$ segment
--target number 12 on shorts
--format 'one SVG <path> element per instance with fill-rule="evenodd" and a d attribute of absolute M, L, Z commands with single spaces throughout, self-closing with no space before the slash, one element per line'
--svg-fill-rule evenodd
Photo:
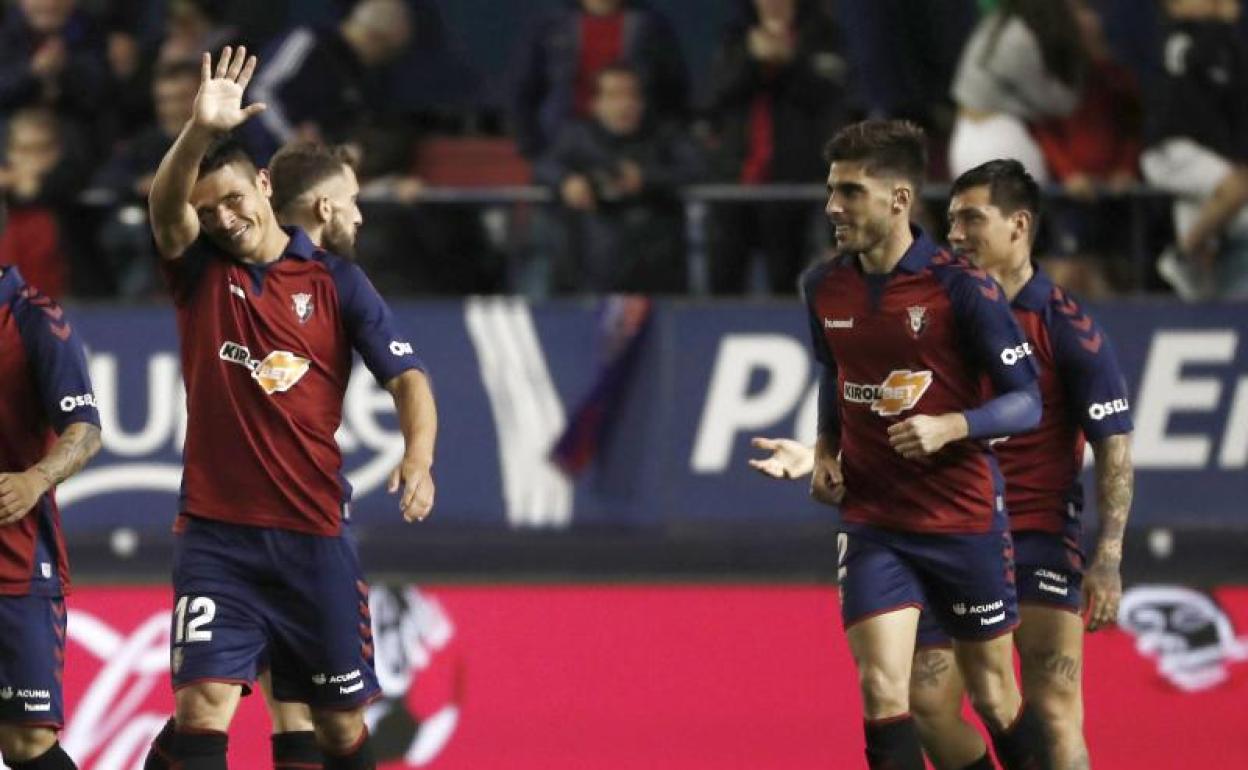
<path fill-rule="evenodd" d="M 207 597 L 194 597 L 182 596 L 177 601 L 174 612 L 174 643 L 206 642 L 212 640 L 212 631 L 203 628 L 213 620 L 216 608 L 214 600 Z"/>

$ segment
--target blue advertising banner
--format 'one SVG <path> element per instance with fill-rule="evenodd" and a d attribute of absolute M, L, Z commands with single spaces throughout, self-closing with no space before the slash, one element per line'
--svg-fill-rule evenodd
<path fill-rule="evenodd" d="M 631 371 L 624 371 L 621 395 L 602 417 L 602 442 L 585 472 L 571 479 L 549 460 L 549 452 L 601 375 L 608 350 L 600 302 L 530 304 L 517 298 L 395 304 L 395 313 L 431 369 L 440 413 L 436 514 L 425 526 L 441 531 L 572 529 L 647 533 L 742 526 L 762 533 L 835 520 L 835 512 L 808 501 L 805 483 L 769 481 L 747 468 L 752 435 L 813 437 L 816 376 L 800 306 L 795 303 L 657 303 Z M 1160 303 L 1107 304 L 1093 311 L 1114 340 L 1130 387 L 1137 477 L 1133 526 L 1246 526 L 1248 517 L 1248 308 L 1231 305 L 1195 307 Z M 167 533 L 175 510 L 186 421 L 172 313 L 166 308 L 115 309 L 83 308 L 73 314 L 90 347 L 91 368 L 104 426 L 104 449 L 88 469 L 62 486 L 58 493 L 70 537 L 129 527 L 147 534 Z M 373 528 L 400 524 L 397 500 L 384 492 L 386 477 L 403 452 L 390 396 L 358 365 L 348 390 L 339 440 L 354 493 L 353 518 Z"/>

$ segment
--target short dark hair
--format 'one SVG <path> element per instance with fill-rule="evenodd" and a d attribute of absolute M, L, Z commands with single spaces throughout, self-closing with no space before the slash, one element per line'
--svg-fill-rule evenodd
<path fill-rule="evenodd" d="M 837 132 L 825 146 L 824 155 L 825 162 L 852 161 L 864 163 L 867 172 L 873 175 L 891 174 L 903 177 L 914 185 L 917 191 L 922 185 L 927 165 L 927 146 L 925 131 L 913 122 L 901 120 L 868 120 L 848 125 Z"/>
<path fill-rule="evenodd" d="M 595 96 L 600 92 L 603 80 L 607 77 L 613 75 L 623 75 L 631 77 L 636 81 L 639 87 L 643 86 L 644 82 L 640 71 L 635 67 L 623 61 L 616 61 L 598 70 L 594 76 L 594 94 Z"/>
<path fill-rule="evenodd" d="M 1019 161 L 1012 159 L 997 159 L 982 164 L 963 173 L 953 182 L 950 193 L 951 197 L 972 188 L 988 186 L 990 203 L 1007 216 L 1023 209 L 1031 214 L 1034 223 L 1038 222 L 1041 211 L 1041 188 L 1034 178 Z M 1033 234 L 1037 227 L 1033 224 Z"/>
<path fill-rule="evenodd" d="M 231 135 L 227 133 L 212 142 L 200 163 L 198 169 L 198 177 L 202 178 L 228 165 L 241 165 L 253 179 L 258 171 L 255 163 L 247 151 L 239 141 Z"/>
<path fill-rule="evenodd" d="M 344 165 L 354 168 L 356 164 L 355 156 L 348 148 L 341 146 L 331 146 L 311 141 L 295 141 L 285 145 L 271 158 L 268 169 L 273 190 L 272 204 L 275 211 L 281 213 L 298 198 L 325 180 L 342 173 Z"/>

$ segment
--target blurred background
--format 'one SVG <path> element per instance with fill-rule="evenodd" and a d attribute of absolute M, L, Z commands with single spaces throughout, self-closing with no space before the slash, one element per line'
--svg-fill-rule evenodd
<path fill-rule="evenodd" d="M 855 768 L 863 756 L 855 678 L 840 626 L 834 582 L 836 511 L 808 501 L 805 484 L 768 481 L 747 468 L 751 435 L 813 437 L 816 386 L 796 277 L 833 245 L 824 217 L 822 145 L 839 126 L 866 117 L 904 117 L 924 125 L 932 142 L 922 224 L 942 236 L 948 180 L 990 157 L 1019 157 L 1046 187 L 1039 262 L 1091 308 L 1113 339 L 1132 392 L 1137 480 L 1124 572 L 1129 592 L 1119 627 L 1089 637 L 1086 681 L 1090 746 L 1098 768 L 1248 767 L 1242 716 L 1248 693 L 1248 185 L 1248 24 L 1237 0 L 8 0 L 0 5 L 0 259 L 68 306 L 87 343 L 104 426 L 104 452 L 58 492 L 77 585 L 71 604 L 65 746 L 84 768 L 135 769 L 172 705 L 167 683 L 168 575 L 185 417 L 172 312 L 157 279 L 144 198 L 157 164 L 190 113 L 201 51 L 243 42 L 262 59 L 247 98 L 270 105 L 241 135 L 260 163 L 292 137 L 351 144 L 361 152 L 363 226 L 357 255 L 431 368 L 441 416 L 435 516 L 406 527 L 383 482 L 402 450 L 389 397 L 357 366 L 338 438 L 355 495 L 352 526 L 370 573 L 384 700 L 369 717 L 390 768 Z M 267 722 L 250 698 L 230 748 L 237 767 L 268 767 Z M 1168 739 L 1189 727 L 1202 747 Z"/>

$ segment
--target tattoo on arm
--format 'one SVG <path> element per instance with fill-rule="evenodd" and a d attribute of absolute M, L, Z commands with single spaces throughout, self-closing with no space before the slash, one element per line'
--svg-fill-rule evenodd
<path fill-rule="evenodd" d="M 92 424 L 79 422 L 72 424 L 64 430 L 46 456 L 34 466 L 34 470 L 44 477 L 51 487 L 57 485 L 81 470 L 101 447 L 100 428 Z"/>
<path fill-rule="evenodd" d="M 1097 554 L 1100 558 L 1120 561 L 1122 556 L 1122 544 L 1133 495 L 1133 469 L 1131 455 L 1130 436 L 1121 434 L 1108 437 L 1092 444 L 1095 457 L 1098 509 L 1101 521 L 1101 531 L 1097 547 Z"/>

